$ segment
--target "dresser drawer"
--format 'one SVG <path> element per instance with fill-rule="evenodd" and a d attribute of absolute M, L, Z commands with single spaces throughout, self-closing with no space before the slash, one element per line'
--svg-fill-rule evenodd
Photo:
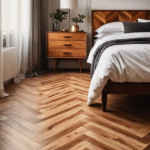
<path fill-rule="evenodd" d="M 79 41 L 82 40 L 80 41 L 85 41 L 87 37 L 86 34 L 87 33 L 65 33 L 57 32 L 59 33 L 55 32 L 52 33 L 53 32 L 51 32 L 49 33 L 48 34 L 48 40 L 53 41 L 54 40 L 55 42 L 55 40 L 59 41 L 57 40 L 62 41 L 69 41 L 74 40 L 77 41 L 75 40 Z"/>
<path fill-rule="evenodd" d="M 47 54 L 49 58 L 85 58 L 86 56 L 86 49 L 48 49 L 48 54 Z"/>
<path fill-rule="evenodd" d="M 85 41 L 50 41 L 48 44 L 48 48 L 51 48 L 49 49 L 54 48 L 66 48 L 71 49 L 72 48 L 77 49 L 75 48 L 79 48 L 83 49 L 81 48 L 85 49 L 86 48 L 86 44 Z"/>

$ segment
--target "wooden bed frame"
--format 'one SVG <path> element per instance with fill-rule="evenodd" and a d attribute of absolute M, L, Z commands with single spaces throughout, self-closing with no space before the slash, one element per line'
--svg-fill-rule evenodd
<path fill-rule="evenodd" d="M 93 10 L 92 13 L 92 31 L 93 43 L 94 41 L 95 30 L 101 26 L 107 23 L 120 21 L 124 21 L 137 22 L 137 19 L 140 18 L 150 20 L 150 10 L 127 10 L 121 11 L 123 10 Z M 102 92 L 102 103 L 103 111 L 106 111 L 107 101 L 107 95 L 110 94 L 150 94 L 150 83 L 121 83 L 113 82 L 109 80 Z"/>

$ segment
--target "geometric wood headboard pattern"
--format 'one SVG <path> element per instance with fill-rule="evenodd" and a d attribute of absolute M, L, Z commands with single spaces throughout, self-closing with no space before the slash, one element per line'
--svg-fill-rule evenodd
<path fill-rule="evenodd" d="M 149 19 L 150 21 L 150 10 L 135 10 L 137 11 L 133 10 L 134 11 L 130 10 L 126 10 L 128 11 L 124 10 L 123 11 L 117 10 L 110 10 L 112 11 L 104 10 L 93 10 L 92 13 L 92 28 L 93 38 L 95 34 L 95 30 L 101 26 L 107 23 L 120 21 L 137 22 L 137 19 L 140 18 L 145 19 Z"/>

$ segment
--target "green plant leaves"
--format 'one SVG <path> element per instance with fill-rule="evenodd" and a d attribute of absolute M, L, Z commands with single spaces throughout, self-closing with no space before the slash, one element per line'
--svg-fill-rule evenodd
<path fill-rule="evenodd" d="M 56 12 L 54 12 L 50 13 L 50 17 L 52 20 L 52 21 L 56 20 L 60 22 L 61 22 L 65 19 L 67 19 L 67 16 L 68 12 L 63 11 L 58 8 L 57 10 L 56 8 Z"/>
<path fill-rule="evenodd" d="M 72 21 L 76 23 L 76 24 L 79 23 L 83 23 L 85 21 L 82 19 L 86 19 L 86 16 L 84 15 L 80 15 L 79 13 L 78 17 L 72 18 Z"/>

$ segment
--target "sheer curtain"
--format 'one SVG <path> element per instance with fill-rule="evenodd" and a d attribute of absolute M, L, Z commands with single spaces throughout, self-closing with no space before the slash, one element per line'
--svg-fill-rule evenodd
<path fill-rule="evenodd" d="M 17 83 L 21 81 L 21 80 L 25 78 L 25 75 L 28 69 L 28 52 L 32 47 L 32 41 L 31 43 L 32 37 L 32 32 L 31 26 L 32 28 L 31 7 L 31 1 L 33 0 L 0 0 L 0 98 L 7 96 L 8 95 L 4 93 L 3 82 L 3 50 L 6 48 L 14 47 L 17 51 L 17 68 L 13 68 L 17 70 L 17 74 L 14 80 L 15 83 Z M 3 47 L 3 41 L 5 41 L 5 47 Z"/>
<path fill-rule="evenodd" d="M 3 34 L 2 25 L 2 0 L 0 0 L 0 98 L 2 97 L 9 96 L 5 93 L 4 89 L 3 84 L 3 39 L 2 32 Z"/>

